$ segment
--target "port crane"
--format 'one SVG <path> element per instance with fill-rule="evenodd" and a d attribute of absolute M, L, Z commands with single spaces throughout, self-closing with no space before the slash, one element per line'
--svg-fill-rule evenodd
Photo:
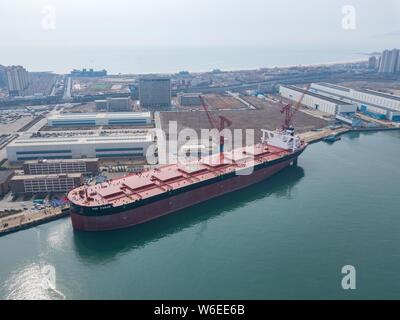
<path fill-rule="evenodd" d="M 293 129 L 292 125 L 293 119 L 298 110 L 299 110 L 304 97 L 310 88 L 311 84 L 308 84 L 304 90 L 300 98 L 296 103 L 294 107 L 294 109 L 291 103 L 289 103 L 282 107 L 281 112 L 285 115 L 284 118 L 284 122 L 282 126 L 282 130 L 291 130 Z"/>
<path fill-rule="evenodd" d="M 202 95 L 198 95 L 201 102 L 203 108 L 206 113 L 209 122 L 212 128 L 216 128 L 219 132 L 220 148 L 220 154 L 223 154 L 224 150 L 225 136 L 224 138 L 223 130 L 228 127 L 232 125 L 232 121 L 225 117 L 220 115 L 216 120 L 209 111 L 208 106 L 204 99 Z"/>

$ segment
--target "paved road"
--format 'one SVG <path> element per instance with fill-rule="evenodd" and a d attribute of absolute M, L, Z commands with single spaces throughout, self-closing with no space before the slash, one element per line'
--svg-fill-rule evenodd
<path fill-rule="evenodd" d="M 31 133 L 39 131 L 41 127 L 42 128 L 45 124 L 46 126 L 47 120 L 46 118 L 45 118 L 43 119 L 42 119 L 26 131 L 27 133 Z"/>
<path fill-rule="evenodd" d="M 167 146 L 168 148 L 167 142 L 163 135 L 158 135 L 157 138 L 158 155 L 159 161 L 160 164 L 164 164 L 168 163 L 167 155 L 168 153 Z M 155 112 L 154 115 L 155 127 L 156 129 L 161 131 L 162 127 L 161 123 L 160 114 L 159 112 Z"/>
<path fill-rule="evenodd" d="M 71 99 L 71 91 L 72 81 L 71 77 L 68 77 L 68 78 L 65 85 L 65 90 L 64 94 L 63 99 L 68 101 L 69 100 Z"/>

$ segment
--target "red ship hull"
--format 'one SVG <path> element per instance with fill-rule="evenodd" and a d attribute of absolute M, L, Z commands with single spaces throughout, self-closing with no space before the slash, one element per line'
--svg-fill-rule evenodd
<path fill-rule="evenodd" d="M 77 214 L 71 207 L 71 218 L 74 229 L 88 231 L 101 231 L 125 228 L 143 223 L 208 200 L 249 186 L 262 181 L 266 179 L 288 166 L 292 162 L 296 160 L 292 158 L 253 172 L 251 175 L 239 175 L 223 181 L 201 187 L 190 192 L 180 194 L 132 209 L 109 215 L 102 215 L 88 216 Z"/>

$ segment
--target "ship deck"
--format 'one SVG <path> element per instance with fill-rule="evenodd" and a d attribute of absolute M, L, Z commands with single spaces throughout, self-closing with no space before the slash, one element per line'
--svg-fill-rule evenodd
<path fill-rule="evenodd" d="M 162 166 L 139 173 L 133 174 L 92 186 L 82 186 L 72 190 L 68 196 L 69 200 L 77 205 L 89 207 L 93 207 L 111 205 L 115 207 L 122 206 L 137 201 L 148 198 L 173 190 L 181 188 L 222 175 L 230 173 L 234 171 L 249 168 L 261 163 L 272 161 L 276 160 L 290 154 L 290 152 L 276 147 L 263 144 L 257 144 L 257 145 L 233 150 L 229 152 L 225 152 L 222 157 L 218 154 L 205 157 L 196 162 L 192 162 L 167 165 Z"/>

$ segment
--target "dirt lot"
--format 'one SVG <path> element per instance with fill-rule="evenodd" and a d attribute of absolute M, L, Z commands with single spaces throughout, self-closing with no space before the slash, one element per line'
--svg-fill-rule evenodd
<path fill-rule="evenodd" d="M 355 89 L 369 89 L 397 95 L 400 95 L 400 81 L 397 81 L 390 80 L 386 81 L 358 81 L 346 82 L 338 83 L 338 85 L 346 86 Z"/>
<path fill-rule="evenodd" d="M 232 121 L 232 125 L 231 128 L 238 129 L 255 129 L 255 141 L 259 141 L 261 137 L 261 128 L 273 130 L 281 126 L 283 120 L 283 116 L 280 111 L 280 106 L 272 104 L 268 106 L 263 100 L 260 100 L 260 104 L 265 109 L 261 110 L 235 110 L 213 111 L 211 112 L 216 119 L 219 115 L 223 115 Z M 210 125 L 204 111 L 193 111 L 191 112 L 165 112 L 160 113 L 160 118 L 162 129 L 168 132 L 168 122 L 175 120 L 178 122 L 178 131 L 184 128 L 193 128 L 200 134 L 200 128 L 210 129 Z M 298 133 L 309 131 L 316 128 L 321 128 L 327 126 L 328 122 L 322 119 L 317 118 L 299 111 L 295 118 L 295 125 Z"/>
<path fill-rule="evenodd" d="M 250 96 L 242 96 L 242 99 L 249 103 L 259 110 L 263 110 L 279 108 L 281 107 L 280 105 L 271 101 L 266 100 L 257 98 L 258 97 Z"/>
<path fill-rule="evenodd" d="M 0 133 L 2 134 L 6 134 L 18 131 L 21 128 L 25 125 L 29 123 L 33 118 L 30 116 L 24 116 L 12 122 L 4 123 L 0 124 Z"/>
<path fill-rule="evenodd" d="M 94 94 L 109 93 L 129 93 L 128 87 L 132 80 L 128 78 L 108 77 L 103 78 L 103 77 L 98 78 L 86 77 L 80 78 L 73 78 L 72 83 L 72 93 L 82 95 Z"/>
<path fill-rule="evenodd" d="M 78 105 L 73 107 L 68 110 L 69 113 L 90 113 L 97 112 L 95 102 L 90 102 L 82 105 Z"/>
<path fill-rule="evenodd" d="M 210 109 L 220 110 L 218 109 L 241 109 L 246 108 L 246 106 L 236 99 L 230 96 L 214 94 L 208 94 L 203 96 Z"/>
<path fill-rule="evenodd" d="M 209 110 L 217 110 L 230 109 L 234 110 L 247 108 L 246 106 L 236 99 L 232 97 L 227 95 L 217 94 L 204 94 L 202 95 L 208 106 Z M 189 110 L 203 110 L 203 107 L 201 105 L 195 106 L 182 106 L 178 105 L 177 99 L 175 99 L 175 104 L 182 110 L 188 111 Z"/>

